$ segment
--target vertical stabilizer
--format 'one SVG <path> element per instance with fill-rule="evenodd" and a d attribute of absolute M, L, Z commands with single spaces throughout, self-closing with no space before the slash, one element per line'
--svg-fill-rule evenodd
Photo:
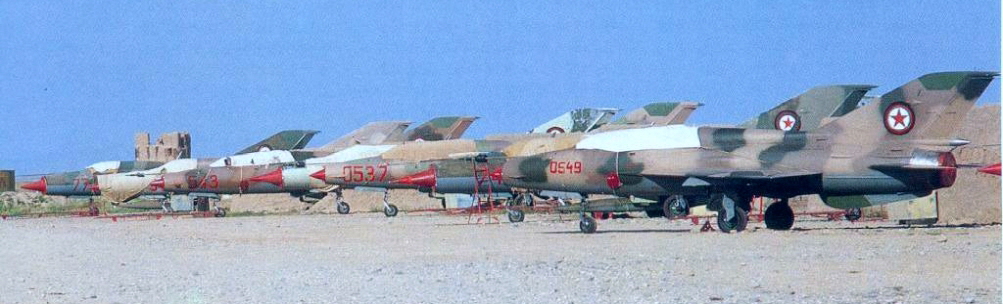
<path fill-rule="evenodd" d="M 750 120 L 744 123 L 739 127 L 762 129 L 774 129 L 788 131 L 806 131 L 818 128 L 828 118 L 842 116 L 855 109 L 857 105 L 867 92 L 875 87 L 871 85 L 834 85 L 816 87 L 790 99 Z"/>
<path fill-rule="evenodd" d="M 404 139 L 408 141 L 421 140 L 430 141 L 456 139 L 461 137 L 473 122 L 480 117 L 468 116 L 449 116 L 445 117 L 437 117 L 417 127 L 407 131 L 404 135 Z"/>

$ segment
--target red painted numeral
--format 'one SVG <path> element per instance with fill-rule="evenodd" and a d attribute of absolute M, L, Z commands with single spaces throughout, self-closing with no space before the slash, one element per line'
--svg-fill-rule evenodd
<path fill-rule="evenodd" d="M 380 182 L 385 181 L 388 171 L 388 165 L 384 163 L 376 166 L 370 165 L 358 165 L 344 166 L 342 174 L 344 175 L 343 179 L 347 182 Z"/>
<path fill-rule="evenodd" d="M 549 164 L 549 172 L 552 174 L 581 174 L 583 170 L 582 162 L 578 161 L 551 161 Z"/>

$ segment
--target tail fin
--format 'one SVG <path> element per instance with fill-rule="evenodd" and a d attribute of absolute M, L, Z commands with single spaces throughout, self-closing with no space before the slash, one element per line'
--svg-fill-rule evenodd
<path fill-rule="evenodd" d="M 404 133 L 404 139 L 408 141 L 420 140 L 430 141 L 456 139 L 460 138 L 474 121 L 480 117 L 466 116 L 448 116 L 446 117 L 437 117 L 423 124 Z"/>
<path fill-rule="evenodd" d="M 609 122 L 614 115 L 619 111 L 619 109 L 609 108 L 582 108 L 572 110 L 557 117 L 531 130 L 531 133 L 562 133 L 587 132 L 599 127 Z"/>
<path fill-rule="evenodd" d="M 336 152 L 357 144 L 374 145 L 382 144 L 388 142 L 401 142 L 404 138 L 404 132 L 412 122 L 404 121 L 379 121 L 377 122 L 371 122 L 345 135 L 314 150 L 324 152 Z"/>
<path fill-rule="evenodd" d="M 843 116 L 856 108 L 858 104 L 868 91 L 876 87 L 871 85 L 836 85 L 832 86 L 822 86 L 813 88 L 784 102 L 777 106 L 742 124 L 742 128 L 775 129 L 788 131 L 811 130 L 816 129 L 830 118 Z"/>
<path fill-rule="evenodd" d="M 961 123 L 976 101 L 998 74 L 994 72 L 944 72 L 925 75 L 883 95 L 878 99 L 843 116 L 820 128 L 820 130 L 833 133 L 837 143 L 851 143 L 855 146 L 866 145 L 885 145 L 907 141 L 918 143 L 945 140 L 961 127 Z"/>
<path fill-rule="evenodd" d="M 291 150 L 304 148 L 318 131 L 310 130 L 286 130 L 277 133 L 255 144 L 236 152 L 235 154 L 243 154 L 262 151 L 277 150 Z"/>
<path fill-rule="evenodd" d="M 661 125 L 684 124 L 693 111 L 703 104 L 697 102 L 687 101 L 681 102 L 660 102 L 648 104 L 643 107 L 630 112 L 613 123 L 619 125 Z"/>

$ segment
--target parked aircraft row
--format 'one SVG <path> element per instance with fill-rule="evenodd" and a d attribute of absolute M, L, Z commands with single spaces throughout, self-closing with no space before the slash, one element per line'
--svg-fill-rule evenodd
<path fill-rule="evenodd" d="M 212 198 L 224 194 L 287 193 L 305 202 L 315 202 L 333 194 L 339 213 L 349 213 L 351 207 L 343 198 L 343 191 L 360 187 L 384 189 L 384 214 L 395 217 L 399 209 L 390 202 L 389 189 L 409 189 L 436 194 L 472 194 L 490 191 L 517 203 L 537 197 L 582 197 L 580 229 L 586 233 L 596 232 L 597 223 L 589 214 L 589 195 L 601 194 L 648 199 L 659 203 L 647 206 L 649 216 L 685 216 L 692 207 L 704 205 L 718 213 L 717 223 L 722 232 L 745 230 L 753 196 L 776 199 L 764 213 L 767 228 L 789 230 L 795 221 L 788 198 L 817 193 L 828 206 L 845 209 L 876 205 L 929 195 L 934 190 L 953 185 L 959 165 L 950 151 L 969 142 L 952 136 L 963 118 L 997 75 L 993 72 L 944 72 L 924 75 L 859 107 L 861 100 L 875 85 L 838 85 L 813 88 L 737 126 L 689 126 L 682 124 L 701 104 L 693 102 L 664 102 L 649 104 L 614 121 L 618 109 L 576 109 L 532 129 L 530 133 L 499 134 L 476 140 L 459 138 L 477 117 L 439 117 L 411 130 L 407 121 L 373 122 L 317 149 L 304 148 L 316 131 L 284 131 L 227 157 L 207 159 L 180 159 L 161 164 L 138 162 L 99 162 L 81 171 L 48 175 L 22 187 L 56 196 L 100 195 L 123 204 L 142 196 L 168 197 L 179 194 Z M 523 215 L 519 208 L 510 208 L 509 220 L 521 222 Z M 998 166 L 983 171 L 999 173 Z"/>

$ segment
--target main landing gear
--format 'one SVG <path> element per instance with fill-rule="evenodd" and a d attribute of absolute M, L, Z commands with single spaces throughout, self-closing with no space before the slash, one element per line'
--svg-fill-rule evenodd
<path fill-rule="evenodd" d="M 718 194 L 712 199 L 720 200 L 720 210 L 718 210 L 717 221 L 720 231 L 726 233 L 733 231 L 740 232 L 746 229 L 748 222 L 748 212 L 751 207 L 751 196 L 734 193 Z"/>
<path fill-rule="evenodd" d="M 764 216 L 764 221 L 767 228 L 774 230 L 789 230 L 793 226 L 794 220 L 794 213 L 788 202 L 787 197 L 771 204 L 765 211 Z"/>

